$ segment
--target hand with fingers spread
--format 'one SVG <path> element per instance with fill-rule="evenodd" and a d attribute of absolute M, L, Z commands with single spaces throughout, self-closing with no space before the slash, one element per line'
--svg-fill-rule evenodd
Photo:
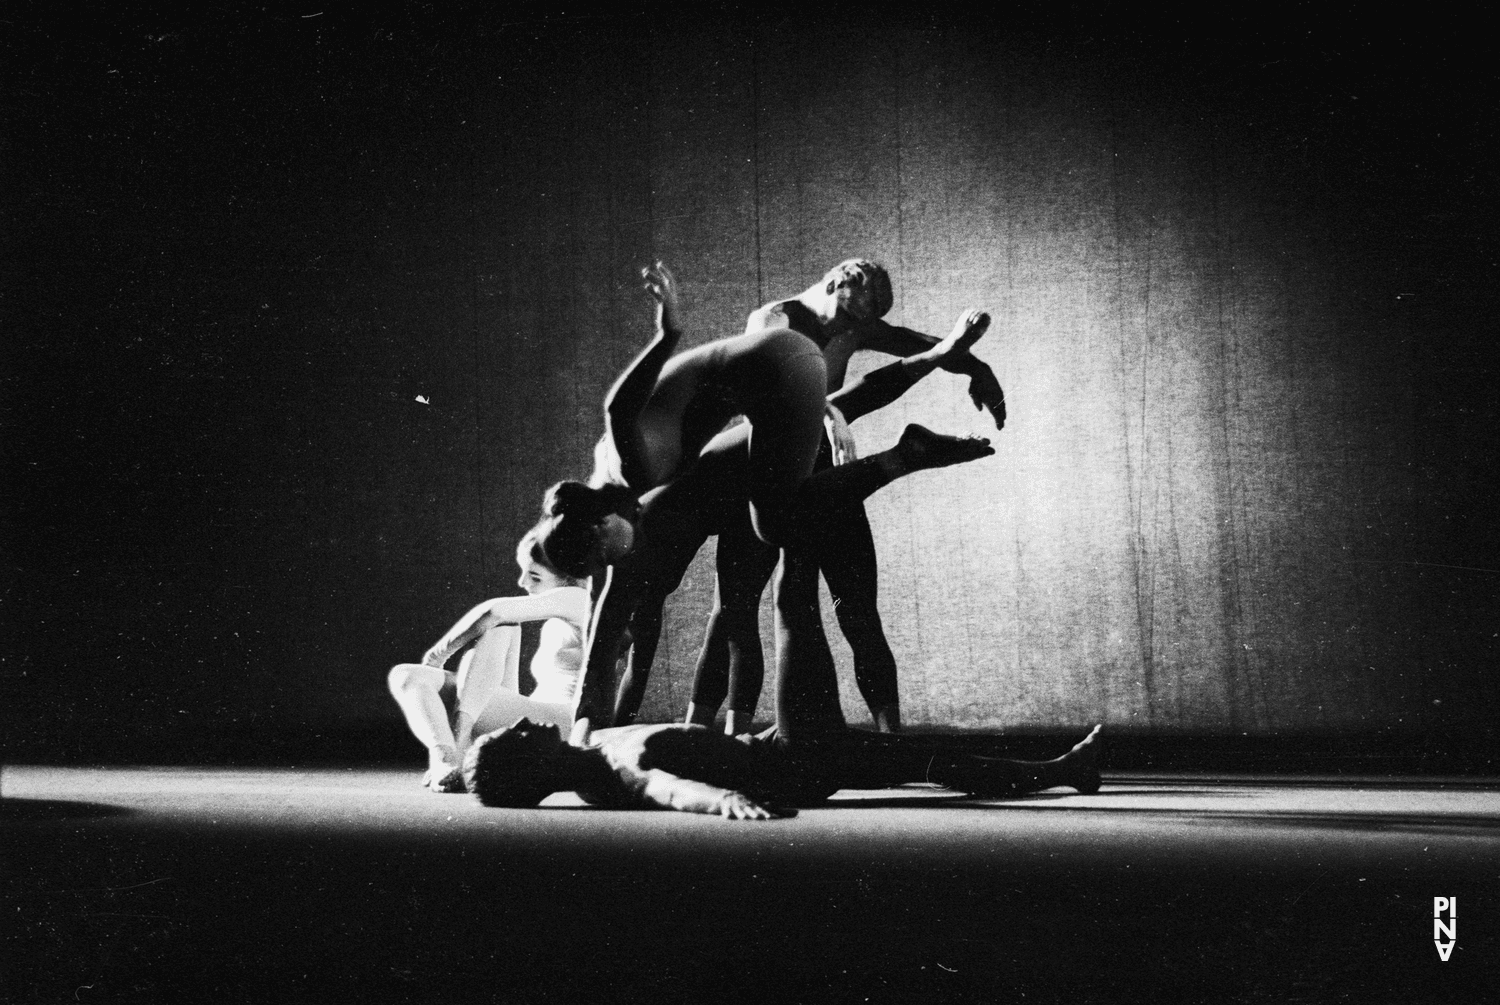
<path fill-rule="evenodd" d="M 788 814 L 775 811 L 761 805 L 742 793 L 728 790 L 720 799 L 714 812 L 727 819 L 746 820 L 767 820 L 780 818 Z"/>
<path fill-rule="evenodd" d="M 658 260 L 650 266 L 642 268 L 643 287 L 658 304 L 658 316 L 661 327 L 668 330 L 678 329 L 678 297 L 675 278 L 662 261 Z"/>

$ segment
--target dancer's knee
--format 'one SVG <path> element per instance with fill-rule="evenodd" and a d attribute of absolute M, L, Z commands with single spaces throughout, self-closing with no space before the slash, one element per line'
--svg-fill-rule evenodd
<path fill-rule="evenodd" d="M 394 666 L 387 676 L 388 688 L 393 696 L 399 697 L 414 690 L 424 688 L 435 690 L 441 689 L 444 678 L 444 671 L 427 665 L 406 663 Z"/>
<path fill-rule="evenodd" d="M 400 664 L 391 669 L 387 678 L 388 688 L 392 694 L 398 696 L 412 687 L 415 679 L 414 671 L 418 665 L 410 664 Z"/>

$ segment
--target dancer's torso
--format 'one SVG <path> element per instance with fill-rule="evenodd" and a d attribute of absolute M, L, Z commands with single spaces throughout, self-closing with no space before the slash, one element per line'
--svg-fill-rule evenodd
<path fill-rule="evenodd" d="M 587 590 L 570 586 L 558 588 L 559 600 L 576 609 L 569 617 L 548 619 L 542 625 L 539 647 L 531 662 L 531 671 L 537 685 L 529 697 L 540 702 L 573 702 L 583 660 L 583 641 L 589 612 L 589 595 Z"/>
<path fill-rule="evenodd" d="M 700 451 L 737 415 L 746 415 L 753 425 L 757 416 L 777 407 L 781 372 L 822 360 L 820 351 L 810 339 L 785 327 L 753 332 L 712 342 L 684 352 L 667 362 L 652 394 L 636 423 L 647 456 L 652 486 L 633 486 L 640 492 L 668 481 L 696 459 Z"/>

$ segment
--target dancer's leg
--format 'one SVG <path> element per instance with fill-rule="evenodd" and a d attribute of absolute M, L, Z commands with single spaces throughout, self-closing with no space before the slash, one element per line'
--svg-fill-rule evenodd
<path fill-rule="evenodd" d="M 1064 785 L 1085 793 L 1096 792 L 1100 784 L 1098 765 L 1100 727 L 1096 726 L 1085 738 L 1062 756 L 1048 761 L 1026 761 L 972 754 L 962 746 L 934 736 L 885 735 L 853 730 L 819 744 L 816 754 L 835 770 L 843 788 L 880 787 L 893 784 L 926 781 L 976 795 L 995 797 L 1013 796 Z"/>
<path fill-rule="evenodd" d="M 700 497 L 705 489 L 691 480 L 704 477 L 694 468 L 643 507 L 642 523 L 646 545 L 632 556 L 627 573 L 632 580 L 628 587 L 634 598 L 630 623 L 631 645 L 629 661 L 616 691 L 612 720 L 614 725 L 632 724 L 642 704 L 658 644 L 665 599 L 677 589 L 690 563 L 710 533 Z"/>
<path fill-rule="evenodd" d="M 612 722 L 616 725 L 627 725 L 633 723 L 644 697 L 659 642 L 665 596 L 652 591 L 651 595 L 645 597 L 636 604 L 629 626 L 629 649 L 624 671 L 617 686 Z"/>
<path fill-rule="evenodd" d="M 502 692 L 519 693 L 519 657 L 521 645 L 521 633 L 518 625 L 498 625 L 486 631 L 463 657 L 459 669 L 454 731 L 455 743 L 460 758 L 472 739 L 476 724 L 496 694 Z"/>
<path fill-rule="evenodd" d="M 801 482 L 791 503 L 782 502 L 779 517 L 783 539 L 805 548 L 818 548 L 824 535 L 829 514 L 852 507 L 894 480 L 917 471 L 961 463 L 992 455 L 994 451 L 986 438 L 958 437 L 936 433 L 913 423 L 906 427 L 896 445 L 873 455 L 839 466 L 816 471 Z M 756 530 L 765 539 L 761 523 L 756 523 Z M 756 507 L 752 495 L 752 514 Z"/>
<path fill-rule="evenodd" d="M 738 388 L 750 425 L 746 486 L 755 534 L 768 543 L 781 545 L 795 530 L 799 488 L 812 472 L 823 435 L 822 423 L 826 404 L 826 365 L 819 349 L 811 340 L 786 328 L 758 334 L 734 362 L 732 382 Z"/>
<path fill-rule="evenodd" d="M 721 527 L 716 547 L 716 581 L 714 605 L 695 673 L 693 697 L 686 721 L 710 726 L 721 704 L 730 697 L 725 729 L 732 735 L 749 730 L 764 681 L 764 660 L 759 631 L 759 609 L 761 596 L 777 561 L 778 550 L 758 540 L 742 508 L 730 523 Z"/>
<path fill-rule="evenodd" d="M 811 554 L 800 549 L 784 548 L 775 586 L 777 687 L 776 694 L 777 733 L 781 742 L 790 745 L 818 742 L 830 735 L 840 735 L 846 728 L 839 702 L 835 668 L 823 627 L 819 608 L 817 563 Z"/>
<path fill-rule="evenodd" d="M 388 674 L 388 685 L 412 732 L 429 751 L 429 768 L 423 782 L 438 791 L 450 791 L 451 778 L 458 778 L 461 759 L 449 721 L 448 712 L 438 692 L 453 675 L 441 669 L 421 664 L 399 664 Z"/>
<path fill-rule="evenodd" d="M 481 736 L 488 732 L 514 724 L 519 719 L 525 717 L 539 724 L 556 724 L 566 734 L 573 723 L 573 709 L 571 703 L 542 702 L 508 691 L 499 691 L 493 697 L 477 721 L 476 734 Z"/>
<path fill-rule="evenodd" d="M 829 588 L 835 614 L 853 655 L 855 679 L 879 731 L 896 732 L 900 727 L 896 661 L 885 636 L 878 608 L 878 574 L 873 536 L 862 505 L 839 511 L 828 518 L 826 534 L 818 551 L 818 561 Z"/>

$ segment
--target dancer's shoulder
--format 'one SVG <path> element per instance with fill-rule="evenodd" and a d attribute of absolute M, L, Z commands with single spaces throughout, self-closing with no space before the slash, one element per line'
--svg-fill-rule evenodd
<path fill-rule="evenodd" d="M 750 333 L 778 328 L 789 328 L 811 338 L 815 338 L 820 326 L 814 312 L 798 299 L 789 299 L 766 304 L 751 313 L 746 326 L 746 332 Z"/>

